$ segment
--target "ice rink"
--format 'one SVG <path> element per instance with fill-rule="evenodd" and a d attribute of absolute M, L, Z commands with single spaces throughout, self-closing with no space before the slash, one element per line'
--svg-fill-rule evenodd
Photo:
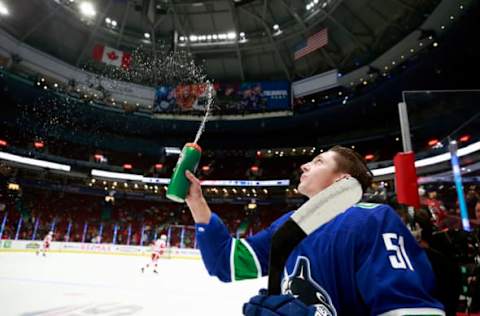
<path fill-rule="evenodd" d="M 48 316 L 69 315 L 184 315 L 241 315 L 242 305 L 262 287 L 266 287 L 267 278 L 225 284 L 213 277 L 208 276 L 201 260 L 173 259 L 164 259 L 159 261 L 158 274 L 154 274 L 152 270 L 141 273 L 140 268 L 148 261 L 148 257 L 128 256 L 117 256 L 94 254 L 75 254 L 49 253 L 47 257 L 37 256 L 33 253 L 0 253 L 0 316 L 21 315 L 25 316 L 42 315 Z"/>

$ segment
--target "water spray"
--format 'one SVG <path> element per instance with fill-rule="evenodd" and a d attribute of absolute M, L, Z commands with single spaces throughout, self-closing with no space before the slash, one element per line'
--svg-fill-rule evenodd
<path fill-rule="evenodd" d="M 193 143 L 186 143 L 183 148 L 173 172 L 167 191 L 166 196 L 169 199 L 176 202 L 183 203 L 190 187 L 190 182 L 185 175 L 186 169 L 193 173 L 196 171 L 201 157 L 202 150 L 198 143 L 201 136 L 204 131 L 207 120 L 210 113 L 213 101 L 213 85 L 207 80 L 207 103 L 204 116 L 200 125 Z"/>

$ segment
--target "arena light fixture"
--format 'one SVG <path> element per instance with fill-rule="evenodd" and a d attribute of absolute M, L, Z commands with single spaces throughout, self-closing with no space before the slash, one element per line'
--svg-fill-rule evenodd
<path fill-rule="evenodd" d="M 151 36 L 150 33 L 146 32 L 145 34 L 144 32 L 144 36 L 146 39 L 150 39 Z"/>
<path fill-rule="evenodd" d="M 17 155 L 12 154 L 3 152 L 0 152 L 0 159 L 2 159 L 22 164 L 40 167 L 45 168 L 70 172 L 71 168 L 69 165 L 66 165 L 52 162 L 48 161 L 30 158 L 24 157 Z"/>
<path fill-rule="evenodd" d="M 240 42 L 245 42 L 246 40 L 245 36 L 245 32 L 241 32 L 238 34 L 232 31 L 227 33 L 209 34 L 192 34 L 188 36 L 179 36 L 178 38 L 180 42 L 189 41 L 193 43 L 198 43 L 205 46 L 205 42 L 220 41 L 226 41 L 230 42 L 236 40 L 238 37 Z"/>
<path fill-rule="evenodd" d="M 44 148 L 44 142 L 42 141 L 35 141 L 34 143 L 34 147 L 37 149 L 41 149 Z"/>
<path fill-rule="evenodd" d="M 105 155 L 99 154 L 95 154 L 94 157 L 95 161 L 101 163 L 107 163 L 108 161 L 107 157 L 103 156 Z"/>
<path fill-rule="evenodd" d="M 18 191 L 20 190 L 20 186 L 16 183 L 8 183 L 7 189 L 8 188 L 10 190 L 14 191 Z"/>
<path fill-rule="evenodd" d="M 79 4 L 79 7 L 81 14 L 89 18 L 93 18 L 96 14 L 97 13 L 95 8 L 93 4 L 90 2 L 84 1 Z"/>
<path fill-rule="evenodd" d="M 9 15 L 10 12 L 9 11 L 5 4 L 2 2 L 0 2 L 0 15 L 6 16 Z"/>
<path fill-rule="evenodd" d="M 106 17 L 105 20 L 105 24 L 106 22 L 107 27 L 114 28 L 118 25 L 118 22 L 115 20 L 109 17 Z"/>
<path fill-rule="evenodd" d="M 375 156 L 372 154 L 368 154 L 365 156 L 365 160 L 369 161 L 374 159 Z"/>
<path fill-rule="evenodd" d="M 181 153 L 181 149 L 177 147 L 164 147 L 166 155 L 174 155 L 179 154 Z"/>
<path fill-rule="evenodd" d="M 283 33 L 278 24 L 274 24 L 276 25 L 273 25 L 273 29 L 275 32 L 271 35 L 276 36 L 277 36 Z"/>
<path fill-rule="evenodd" d="M 471 138 L 470 135 L 467 134 L 462 136 L 459 138 L 460 143 L 461 142 L 468 142 L 470 139 Z"/>
<path fill-rule="evenodd" d="M 432 147 L 436 146 L 439 142 L 438 139 L 432 139 L 428 141 L 428 146 Z"/>

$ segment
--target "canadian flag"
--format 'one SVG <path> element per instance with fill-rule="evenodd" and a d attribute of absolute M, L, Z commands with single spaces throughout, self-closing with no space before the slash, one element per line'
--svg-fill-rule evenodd
<path fill-rule="evenodd" d="M 93 50 L 93 59 L 111 65 L 124 68 L 124 69 L 128 69 L 130 65 L 131 61 L 131 53 L 121 51 L 101 44 L 96 44 Z"/>

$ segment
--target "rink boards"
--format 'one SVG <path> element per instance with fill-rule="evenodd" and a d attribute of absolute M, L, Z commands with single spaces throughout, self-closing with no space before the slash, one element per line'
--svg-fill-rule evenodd
<path fill-rule="evenodd" d="M 151 247 L 145 246 L 113 245 L 115 244 L 99 244 L 72 242 L 52 242 L 50 246 L 49 252 L 56 253 L 67 253 L 90 254 L 118 255 L 129 256 L 149 256 L 151 253 Z M 22 240 L 0 240 L 0 252 L 34 252 L 41 248 L 42 242 L 40 241 Z M 200 253 L 198 249 L 180 248 L 170 247 L 172 248 L 167 248 L 160 258 L 169 259 L 192 259 L 196 260 L 200 259 Z"/>

